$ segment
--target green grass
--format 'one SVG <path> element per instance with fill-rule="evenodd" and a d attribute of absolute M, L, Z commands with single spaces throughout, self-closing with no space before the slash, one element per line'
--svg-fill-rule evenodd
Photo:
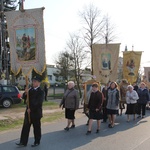
<path fill-rule="evenodd" d="M 23 119 L 24 118 L 15 120 L 10 118 L 10 119 L 5 120 L 1 120 L 0 123 L 0 131 L 6 131 L 4 130 L 14 129 L 20 127 L 23 123 Z"/>
<path fill-rule="evenodd" d="M 57 97 L 62 98 L 64 94 L 62 93 L 58 93 L 56 94 L 51 94 L 47 97 Z"/>
<path fill-rule="evenodd" d="M 10 129 L 14 129 L 21 128 L 23 124 L 23 119 L 25 118 L 12 119 L 11 117 L 5 120 L 0 120 L 0 132 L 3 131 L 9 130 Z M 48 122 L 48 123 L 59 120 L 59 119 L 64 118 L 64 112 L 60 111 L 62 112 L 55 112 L 47 114 L 44 114 L 43 118 L 41 119 L 42 123 L 44 123 Z M 48 109 L 52 110 L 53 109 L 58 109 L 59 107 L 58 103 L 54 102 L 47 101 L 49 102 L 43 102 L 43 110 L 46 109 L 44 110 Z M 17 112 L 21 112 L 25 110 L 25 105 L 22 103 L 21 103 L 17 105 L 14 105 L 10 108 L 8 109 L 13 109 L 13 112 L 14 110 L 17 114 Z"/>

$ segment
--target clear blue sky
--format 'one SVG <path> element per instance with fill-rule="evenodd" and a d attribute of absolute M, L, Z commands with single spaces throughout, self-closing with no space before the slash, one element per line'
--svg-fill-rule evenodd
<path fill-rule="evenodd" d="M 149 16 L 150 12 L 149 5 L 149 0 L 142 0 L 144 1 L 138 0 L 31 0 L 25 0 L 25 9 L 45 7 L 44 14 L 45 37 L 46 41 L 45 40 L 46 50 L 46 60 L 48 64 L 54 64 L 54 57 L 61 51 L 65 49 L 66 42 L 69 37 L 69 33 L 74 33 L 82 27 L 78 14 L 79 10 L 82 11 L 84 6 L 92 3 L 96 6 L 101 10 L 103 14 L 108 14 L 111 18 L 112 23 L 116 25 L 116 32 L 118 35 L 117 43 L 121 43 L 120 54 L 121 54 L 127 44 L 128 50 L 132 50 L 132 45 L 134 45 L 134 51 L 143 51 L 142 58 L 142 66 L 146 66 L 150 65 L 145 63 L 145 62 L 149 61 L 150 47 L 149 41 L 150 29 L 150 25 Z"/>

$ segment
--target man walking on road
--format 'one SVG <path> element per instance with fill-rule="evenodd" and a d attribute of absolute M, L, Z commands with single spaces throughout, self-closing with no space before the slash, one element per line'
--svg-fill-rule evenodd
<path fill-rule="evenodd" d="M 33 147 L 38 146 L 40 144 L 41 136 L 41 121 L 40 121 L 42 117 L 42 105 L 44 97 L 44 92 L 40 87 L 40 82 L 41 82 L 40 78 L 36 77 L 35 76 L 32 80 L 32 88 L 30 88 L 28 92 L 29 96 L 29 106 L 27 106 L 27 108 L 25 112 L 24 123 L 22 129 L 20 140 L 20 142 L 18 143 L 16 143 L 16 145 L 21 146 L 27 146 L 28 140 L 31 124 L 33 124 L 34 136 L 34 140 L 35 140 L 32 146 Z"/>

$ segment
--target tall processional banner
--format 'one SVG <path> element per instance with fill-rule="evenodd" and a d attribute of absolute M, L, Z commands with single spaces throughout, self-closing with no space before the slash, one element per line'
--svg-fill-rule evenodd
<path fill-rule="evenodd" d="M 10 47 L 11 68 L 11 70 L 15 75 L 19 73 L 21 69 L 23 73 L 27 77 L 33 68 L 38 74 L 42 74 L 44 71 L 46 67 L 45 58 L 45 39 L 44 34 L 43 13 L 43 8 L 38 8 L 36 9 L 32 9 L 21 11 L 15 11 L 5 12 L 9 37 Z"/>
<path fill-rule="evenodd" d="M 142 52 L 140 51 L 126 51 L 124 52 L 123 53 L 123 78 L 128 80 L 129 83 L 132 84 L 137 81 L 139 69 L 140 65 Z"/>
<path fill-rule="evenodd" d="M 143 80 L 142 81 L 146 83 L 147 86 L 150 90 L 150 67 L 144 67 L 144 73 Z"/>
<path fill-rule="evenodd" d="M 108 83 L 110 81 L 116 81 L 118 77 L 118 73 L 117 71 L 118 65 L 119 51 L 120 47 L 120 43 L 116 43 L 118 44 L 94 44 L 92 48 L 93 48 L 92 56 L 93 58 L 93 75 L 97 76 L 96 77 L 96 80 L 104 84 Z"/>

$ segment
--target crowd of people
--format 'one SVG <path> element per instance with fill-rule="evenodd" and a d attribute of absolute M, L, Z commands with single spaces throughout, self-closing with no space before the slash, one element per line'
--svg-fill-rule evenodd
<path fill-rule="evenodd" d="M 134 85 L 130 85 L 127 80 L 122 80 L 121 84 L 118 85 L 117 83 L 113 81 L 108 83 L 100 90 L 100 85 L 96 82 L 93 83 L 86 94 L 86 102 L 85 99 L 85 93 L 83 94 L 84 100 L 80 103 L 84 104 L 84 112 L 88 119 L 87 123 L 88 127 L 87 130 L 86 135 L 90 135 L 92 131 L 93 120 L 97 120 L 97 128 L 95 132 L 99 134 L 101 123 L 101 119 L 104 124 L 108 121 L 108 128 L 114 128 L 115 124 L 116 116 L 118 115 L 122 115 L 124 109 L 127 109 L 124 111 L 127 116 L 127 122 L 129 122 L 132 114 L 135 121 L 137 113 L 137 118 L 145 118 L 146 108 L 150 101 L 149 90 L 144 82 L 142 82 L 137 86 L 134 82 Z M 44 91 L 40 88 L 40 84 L 41 80 L 35 76 L 32 80 L 32 86 L 30 89 L 26 89 L 24 95 L 25 99 L 24 103 L 27 103 L 27 107 L 25 113 L 24 121 L 21 133 L 20 141 L 15 145 L 22 146 L 26 146 L 28 142 L 28 139 L 31 125 L 33 125 L 34 133 L 34 142 L 32 146 L 33 147 L 40 145 L 41 135 L 41 128 L 42 108 L 42 103 L 44 99 L 47 100 L 44 96 Z M 67 124 L 64 130 L 67 131 L 71 129 L 75 128 L 75 113 L 79 106 L 79 102 L 80 100 L 78 91 L 74 88 L 76 84 L 72 81 L 69 81 L 67 90 L 65 92 L 61 102 L 60 103 L 60 108 L 65 109 L 65 117 L 67 120 Z"/>
<path fill-rule="evenodd" d="M 89 115 L 86 114 L 86 115 L 90 121 L 89 122 L 88 126 L 87 135 L 91 134 L 92 128 L 92 119 L 97 120 L 97 128 L 96 133 L 98 133 L 100 128 L 100 119 L 104 123 L 108 122 L 108 126 L 109 128 L 113 128 L 115 126 L 115 122 L 116 116 L 120 115 L 121 116 L 123 112 L 124 112 L 127 117 L 127 122 L 131 122 L 131 116 L 133 116 L 133 121 L 137 118 L 145 118 L 146 108 L 150 103 L 150 99 L 149 90 L 144 82 L 139 83 L 139 85 L 136 84 L 130 85 L 127 80 L 123 79 L 121 83 L 119 85 L 115 82 L 110 82 L 104 86 L 101 90 L 101 91 L 97 89 L 95 93 L 95 89 L 93 87 L 98 83 L 93 83 L 90 98 L 89 98 L 87 107 L 89 111 L 88 112 Z M 96 97 L 96 92 L 99 93 L 102 93 L 97 96 Z M 100 115 L 97 115 L 98 111 L 102 113 L 98 113 Z M 84 110 L 86 110 L 85 107 Z M 94 94 L 94 99 L 93 97 Z"/>

